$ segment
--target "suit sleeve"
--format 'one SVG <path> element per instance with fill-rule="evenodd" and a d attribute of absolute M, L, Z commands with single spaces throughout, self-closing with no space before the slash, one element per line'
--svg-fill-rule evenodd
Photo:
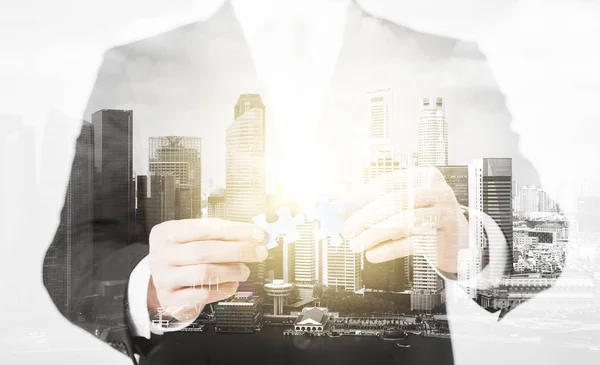
<path fill-rule="evenodd" d="M 126 294 L 130 275 L 137 264 L 148 252 L 147 234 L 132 229 L 135 219 L 135 197 L 125 203 L 121 200 L 123 189 L 132 189 L 134 182 L 117 177 L 121 172 L 116 170 L 119 163 L 112 164 L 105 161 L 103 174 L 108 174 L 110 183 L 99 183 L 96 161 L 98 145 L 93 123 L 84 121 L 75 145 L 75 152 L 64 202 L 60 215 L 60 223 L 43 261 L 43 282 L 56 307 L 66 319 L 130 357 L 135 364 L 134 352 L 142 352 L 134 343 L 127 318 L 128 303 Z M 86 110 L 86 117 L 97 110 L 106 109 L 125 109 L 133 102 L 126 75 L 123 71 L 123 57 L 117 49 L 106 53 Z M 103 159 L 118 158 L 117 151 L 103 151 Z M 117 123 L 110 127 L 121 128 Z"/>

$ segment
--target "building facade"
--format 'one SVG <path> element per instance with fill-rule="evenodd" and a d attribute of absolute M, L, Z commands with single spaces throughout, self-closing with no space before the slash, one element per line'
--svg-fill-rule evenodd
<path fill-rule="evenodd" d="M 265 107 L 259 95 L 255 94 L 243 94 L 239 98 L 234 110 L 234 120 L 226 130 L 226 175 L 225 216 L 228 220 L 252 223 L 253 217 L 264 212 L 266 205 L 266 166 L 265 143 Z M 240 283 L 239 291 L 250 291 L 259 289 L 263 286 L 264 272 L 264 263 L 249 264 L 252 273 L 246 283 Z"/>
<path fill-rule="evenodd" d="M 507 259 L 503 266 L 489 267 L 495 272 L 494 277 L 498 277 L 512 272 L 513 259 L 512 255 L 513 247 L 512 188 L 512 160 L 508 158 L 484 158 L 475 160 L 469 167 L 469 206 L 470 210 L 469 217 L 469 233 L 470 247 L 481 254 L 481 268 L 484 269 L 490 262 L 490 250 L 501 250 L 494 257 L 506 255 Z M 501 232 L 496 235 L 484 229 L 484 222 L 481 213 L 486 213 L 499 227 Z M 505 241 L 507 247 L 501 247 L 495 244 Z"/>
<path fill-rule="evenodd" d="M 446 120 L 444 100 L 438 96 L 437 98 L 423 98 L 421 106 L 421 114 L 418 125 L 418 152 L 419 166 L 444 166 L 448 165 L 448 129 Z"/>
<path fill-rule="evenodd" d="M 94 206 L 95 219 L 109 218 L 122 222 L 126 222 L 128 229 L 127 239 L 132 241 L 135 236 L 135 189 L 133 175 L 133 110 L 117 110 L 103 109 L 92 114 L 92 118 L 94 145 L 94 162 L 95 170 L 94 185 L 95 195 L 99 197 L 110 196 L 115 205 L 98 202 Z M 102 278 L 95 277 L 100 281 Z"/>
<path fill-rule="evenodd" d="M 201 217 L 201 138 L 194 137 L 174 136 L 166 136 L 162 137 L 153 137 L 149 138 L 149 175 L 174 175 L 178 189 L 180 189 L 178 196 L 185 208 L 189 205 L 187 199 L 191 194 L 191 214 L 187 217 L 188 209 L 180 209 L 178 219 L 197 218 Z"/>
<path fill-rule="evenodd" d="M 225 219 L 226 215 L 225 200 L 225 194 L 226 194 L 224 190 L 215 191 L 209 195 L 207 205 L 207 213 L 208 217 L 213 218 Z"/>
<path fill-rule="evenodd" d="M 229 301 L 222 301 L 217 304 L 215 310 L 215 332 L 245 333 L 252 333 L 260 326 L 261 320 L 261 315 L 259 312 L 259 308 L 261 301 L 259 297 L 253 296 L 237 295 Z"/>

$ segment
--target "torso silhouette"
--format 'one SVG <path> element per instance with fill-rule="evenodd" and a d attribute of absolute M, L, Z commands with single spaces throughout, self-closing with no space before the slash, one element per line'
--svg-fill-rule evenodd
<path fill-rule="evenodd" d="M 352 5 L 348 12 L 342 47 L 330 85 L 325 91 L 320 118 L 306 125 L 315 131 L 304 135 L 314 137 L 306 142 L 333 176 L 359 177 L 369 160 L 363 147 L 369 135 L 368 104 L 367 93 L 379 89 L 392 89 L 394 112 L 389 141 L 396 151 L 415 151 L 417 147 L 417 127 L 422 97 L 442 97 L 446 106 L 450 164 L 468 164 L 472 159 L 486 157 L 512 157 L 513 174 L 523 181 L 537 182 L 538 178 L 531 165 L 518 151 L 518 139 L 510 127 L 510 116 L 503 96 L 497 88 L 484 57 L 475 44 L 421 33 L 369 16 Z M 148 138 L 156 136 L 196 136 L 202 138 L 202 175 L 214 177 L 214 186 L 223 186 L 226 162 L 225 131 L 234 119 L 234 106 L 241 93 L 266 94 L 265 87 L 255 72 L 253 60 L 231 7 L 228 3 L 209 20 L 188 25 L 158 36 L 118 47 L 107 52 L 85 113 L 86 117 L 101 109 L 133 109 L 135 155 L 132 162 L 138 175 L 148 170 Z M 141 364 L 236 364 L 242 362 L 292 364 L 364 364 L 368 363 L 453 364 L 450 340 L 434 339 L 414 344 L 413 349 L 402 349 L 387 341 L 369 342 L 362 340 L 339 342 L 314 339 L 276 337 L 266 340 L 266 334 L 232 335 L 169 333 L 161 337 L 148 358 L 142 359 Z M 277 131 L 285 130 L 285 121 L 268 119 L 269 104 L 264 99 L 267 111 L 266 136 L 267 153 L 276 155 L 286 148 Z M 118 267 L 113 264 L 113 278 L 126 279 L 135 265 L 135 259 Z M 109 255 L 123 247 L 118 243 L 97 249 L 101 254 Z M 96 222 L 111 219 L 109 209 L 96 218 Z M 145 227 L 138 238 L 147 242 L 149 227 Z M 110 196 L 105 196 L 95 204 L 110 205 Z M 124 245 L 133 240 L 122 235 Z"/>

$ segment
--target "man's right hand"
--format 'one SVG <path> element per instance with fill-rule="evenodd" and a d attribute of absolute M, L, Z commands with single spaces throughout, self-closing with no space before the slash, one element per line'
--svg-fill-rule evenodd
<path fill-rule="evenodd" d="M 247 281 L 251 270 L 243 263 L 260 262 L 267 258 L 268 252 L 264 245 L 265 232 L 253 224 L 212 218 L 171 220 L 154 226 L 150 234 L 149 241 L 150 246 L 148 260 L 151 276 L 148 289 L 147 305 L 151 316 L 160 308 L 181 308 L 173 313 L 164 313 L 177 320 L 182 321 L 195 318 L 207 304 L 228 298 L 235 293 L 240 282 Z"/>

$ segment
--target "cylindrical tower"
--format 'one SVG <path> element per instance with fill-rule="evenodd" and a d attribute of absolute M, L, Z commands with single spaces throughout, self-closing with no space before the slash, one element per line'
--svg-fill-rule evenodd
<path fill-rule="evenodd" d="M 286 283 L 282 280 L 273 280 L 273 282 L 264 285 L 265 291 L 269 296 L 273 297 L 273 305 L 274 303 L 273 315 L 279 315 L 283 313 L 283 308 L 284 298 L 292 292 L 293 286 L 292 284 Z"/>

